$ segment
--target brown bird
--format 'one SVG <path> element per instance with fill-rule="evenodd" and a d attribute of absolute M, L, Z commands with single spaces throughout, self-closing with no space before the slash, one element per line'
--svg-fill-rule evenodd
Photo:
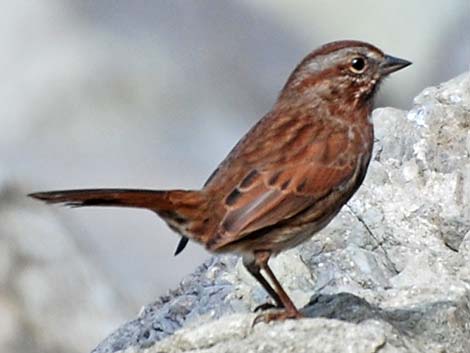
<path fill-rule="evenodd" d="M 373 127 L 370 117 L 374 96 L 383 77 L 412 64 L 408 61 L 390 56 L 370 44 L 358 41 L 339 41 L 327 44 L 310 53 L 295 69 L 288 79 L 272 109 L 243 137 L 213 173 L 201 190 L 141 190 L 109 189 L 73 190 L 34 193 L 29 196 L 51 203 L 62 203 L 73 207 L 97 206 L 138 207 L 155 212 L 177 233 L 183 236 L 176 253 L 183 249 L 188 239 L 201 243 L 212 252 L 234 252 L 242 255 L 244 265 L 274 300 L 279 310 L 268 312 L 258 318 L 267 321 L 302 317 L 270 269 L 268 262 L 271 256 L 305 241 L 328 224 L 360 186 L 365 176 L 373 148 Z"/>

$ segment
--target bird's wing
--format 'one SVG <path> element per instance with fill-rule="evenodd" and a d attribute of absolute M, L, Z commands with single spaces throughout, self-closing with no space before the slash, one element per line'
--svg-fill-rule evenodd
<path fill-rule="evenodd" d="M 226 211 L 216 234 L 207 245 L 212 250 L 218 249 L 230 243 L 240 240 L 247 234 L 278 223 L 290 218 L 310 207 L 317 201 L 325 197 L 348 181 L 354 173 L 354 165 L 350 163 L 327 163 L 318 160 L 293 164 L 275 169 L 261 170 L 252 169 L 232 191 L 224 198 L 224 204 Z"/>

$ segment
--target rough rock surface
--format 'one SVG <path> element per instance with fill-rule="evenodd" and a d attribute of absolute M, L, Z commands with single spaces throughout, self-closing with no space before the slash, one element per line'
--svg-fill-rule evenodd
<path fill-rule="evenodd" d="M 251 326 L 254 315 L 249 312 L 267 299 L 266 295 L 244 270 L 236 258 L 229 256 L 213 257 L 170 294 L 143 308 L 137 319 L 126 324 L 100 344 L 94 353 L 122 351 L 132 352 L 243 352 L 470 352 L 470 72 L 439 86 L 426 89 L 415 99 L 413 108 L 407 112 L 389 108 L 375 110 L 373 117 L 376 127 L 375 153 L 365 183 L 357 194 L 330 225 L 306 244 L 282 254 L 272 261 L 273 269 L 307 318 L 301 320 Z"/>

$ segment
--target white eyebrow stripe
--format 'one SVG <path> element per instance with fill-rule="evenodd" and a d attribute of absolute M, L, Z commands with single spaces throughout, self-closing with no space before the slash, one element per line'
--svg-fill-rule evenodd
<path fill-rule="evenodd" d="M 361 47 L 355 47 L 351 48 L 345 48 L 326 54 L 317 56 L 309 62 L 306 67 L 309 72 L 318 72 L 328 68 L 336 65 L 338 60 L 342 59 L 350 54 L 355 53 L 366 57 L 375 60 L 380 60 L 381 58 L 380 54 L 374 51 L 366 51 Z"/>

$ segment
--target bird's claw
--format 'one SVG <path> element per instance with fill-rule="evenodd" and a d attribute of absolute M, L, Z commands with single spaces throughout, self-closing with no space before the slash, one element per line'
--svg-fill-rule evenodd
<path fill-rule="evenodd" d="M 275 310 L 277 311 L 272 311 L 263 313 L 257 316 L 254 320 L 252 326 L 254 326 L 259 323 L 261 322 L 268 323 L 272 321 L 281 321 L 289 319 L 299 319 L 303 317 L 303 316 L 299 311 L 295 310 L 296 311 L 290 310 Z"/>

